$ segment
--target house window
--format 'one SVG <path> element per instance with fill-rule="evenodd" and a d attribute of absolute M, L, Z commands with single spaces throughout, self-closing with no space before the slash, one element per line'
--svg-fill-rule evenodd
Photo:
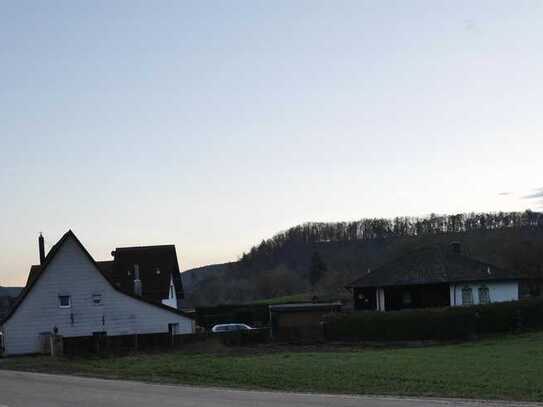
<path fill-rule="evenodd" d="M 478 291 L 479 295 L 479 303 L 482 304 L 489 304 L 490 302 L 490 296 L 488 287 L 484 286 L 480 287 L 479 287 Z"/>
<path fill-rule="evenodd" d="M 412 299 L 411 292 L 407 291 L 404 291 L 402 295 L 402 301 L 404 305 L 411 305 L 412 301 Z"/>
<path fill-rule="evenodd" d="M 92 300 L 95 305 L 101 305 L 102 303 L 102 295 L 100 294 L 95 294 L 92 296 Z"/>
<path fill-rule="evenodd" d="M 71 306 L 71 297 L 68 295 L 60 295 L 58 296 L 59 302 L 59 307 L 62 308 L 70 308 Z"/>
<path fill-rule="evenodd" d="M 462 290 L 462 304 L 465 305 L 472 305 L 473 303 L 473 293 L 471 288 L 469 287 L 464 287 Z"/>

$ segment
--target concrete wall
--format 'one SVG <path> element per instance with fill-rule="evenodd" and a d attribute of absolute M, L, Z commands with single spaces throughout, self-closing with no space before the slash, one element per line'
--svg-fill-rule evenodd
<path fill-rule="evenodd" d="M 519 300 L 519 292 L 518 288 L 519 286 L 517 281 L 506 281 L 502 282 L 480 282 L 460 283 L 456 284 L 456 290 L 455 288 L 455 284 L 450 284 L 450 292 L 451 306 L 462 306 L 462 289 L 469 286 L 472 290 L 474 304 L 480 304 L 479 295 L 479 288 L 485 286 L 489 289 L 490 299 L 490 303 Z"/>
<path fill-rule="evenodd" d="M 9 320 L 1 328 L 4 335 L 5 354 L 10 355 L 40 352 L 40 333 L 52 332 L 54 327 L 58 327 L 58 333 L 66 337 L 87 336 L 100 331 L 106 331 L 110 336 L 143 333 L 151 333 L 168 332 L 168 323 L 179 323 L 178 333 L 193 333 L 193 320 L 121 293 L 113 288 L 83 252 L 74 239 L 70 237 L 65 242 L 32 289 Z M 59 295 L 71 295 L 71 308 L 59 308 Z M 92 301 L 95 294 L 100 294 L 102 299 L 101 304 L 97 305 Z"/>

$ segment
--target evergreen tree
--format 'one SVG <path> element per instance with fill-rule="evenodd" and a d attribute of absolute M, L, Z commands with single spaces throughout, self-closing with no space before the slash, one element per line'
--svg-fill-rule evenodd
<path fill-rule="evenodd" d="M 309 280 L 313 289 L 314 289 L 315 285 L 319 282 L 323 275 L 327 271 L 327 267 L 322 259 L 319 253 L 315 251 L 312 256 L 311 261 L 309 277 Z"/>

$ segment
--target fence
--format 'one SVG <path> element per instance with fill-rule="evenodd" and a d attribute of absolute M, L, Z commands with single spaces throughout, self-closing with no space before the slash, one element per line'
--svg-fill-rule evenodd
<path fill-rule="evenodd" d="M 159 333 L 111 336 L 101 334 L 90 336 L 63 338 L 63 347 L 64 355 L 69 357 L 91 355 L 124 355 L 135 352 L 161 352 L 177 350 L 182 350 L 187 344 L 209 341 L 219 339 L 224 345 L 231 346 L 243 346 L 252 344 L 265 343 L 269 338 L 269 329 L 257 329 L 249 331 L 227 332 L 218 334 L 210 333 L 205 333 L 178 335 L 172 335 L 168 333 Z"/>

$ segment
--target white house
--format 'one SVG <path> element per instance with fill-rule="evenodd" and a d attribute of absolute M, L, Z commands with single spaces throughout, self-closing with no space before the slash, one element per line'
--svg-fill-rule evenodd
<path fill-rule="evenodd" d="M 194 321 L 187 314 L 167 306 L 121 290 L 99 266 L 77 238 L 72 231 L 68 231 L 51 250 L 46 257 L 42 256 L 42 264 L 39 271 L 29 282 L 8 314 L 0 323 L 0 330 L 2 334 L 4 355 L 30 354 L 40 352 L 44 333 L 56 332 L 64 337 L 90 336 L 97 334 L 112 336 L 137 334 L 156 333 L 186 334 L 194 332 Z"/>

